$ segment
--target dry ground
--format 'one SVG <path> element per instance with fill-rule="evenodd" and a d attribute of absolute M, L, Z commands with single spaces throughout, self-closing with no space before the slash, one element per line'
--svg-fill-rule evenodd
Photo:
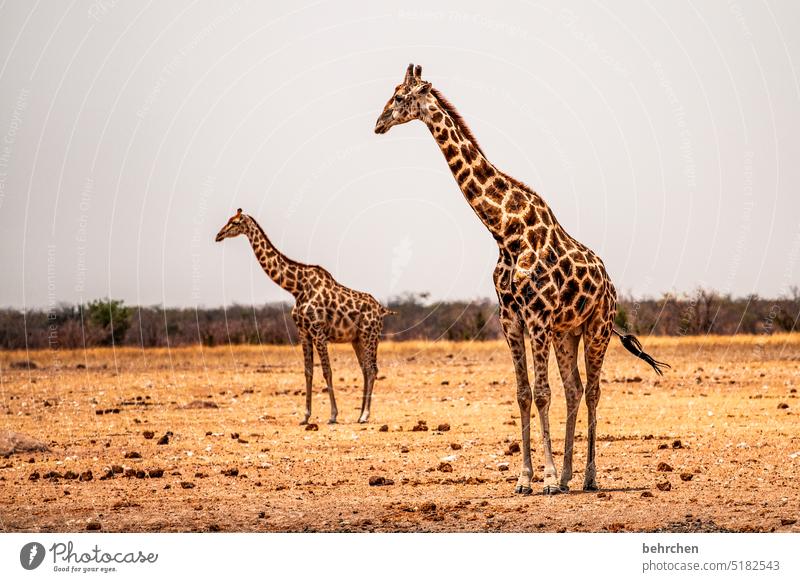
<path fill-rule="evenodd" d="M 646 349 L 674 366 L 662 380 L 613 341 L 605 369 L 599 412 L 599 492 L 580 492 L 585 454 L 585 407 L 580 411 L 573 492 L 550 497 L 512 495 L 521 454 L 512 452 L 520 427 L 509 353 L 502 343 L 384 343 L 380 352 L 381 380 L 377 383 L 371 423 L 357 425 L 361 380 L 350 346 L 337 346 L 332 357 L 341 424 L 327 426 L 328 400 L 317 368 L 312 432 L 301 426 L 303 375 L 298 347 L 134 349 L 0 353 L 0 430 L 18 431 L 47 442 L 51 451 L 0 457 L 0 531 L 14 531 L 210 531 L 798 531 L 800 447 L 797 388 L 800 383 L 800 335 L 791 336 L 646 340 Z M 563 449 L 564 400 L 560 382 L 551 357 L 552 417 L 555 449 Z M 534 466 L 541 479 L 542 451 L 534 418 Z M 30 359 L 39 366 L 31 371 L 9 366 Z M 218 408 L 186 408 L 192 401 L 213 402 Z M 370 487 L 370 477 L 382 477 L 394 484 Z M 422 420 L 429 430 L 411 430 Z M 163 470 L 163 476 L 149 476 L 150 470 Z M 169 444 L 157 444 L 166 433 Z"/>

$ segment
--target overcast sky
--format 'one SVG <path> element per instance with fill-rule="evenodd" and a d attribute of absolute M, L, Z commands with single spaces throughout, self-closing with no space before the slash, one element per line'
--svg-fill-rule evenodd
<path fill-rule="evenodd" d="M 494 165 L 538 190 L 570 233 L 600 253 L 619 291 L 645 297 L 708 286 L 734 294 L 781 295 L 800 278 L 800 6 L 795 1 L 591 2 L 467 2 L 149 2 L 104 0 L 64 2 L 10 1 L 0 9 L 0 306 L 33 307 L 110 296 L 134 304 L 181 306 L 260 303 L 291 298 L 262 274 L 244 238 L 215 243 L 214 235 L 238 206 L 257 218 L 274 243 L 291 258 L 326 266 L 340 282 L 383 299 L 406 292 L 430 292 L 435 299 L 494 297 L 491 274 L 497 255 L 496 244 L 464 200 L 428 130 L 418 121 L 375 136 L 374 122 L 411 60 L 422 65 L 425 77 L 458 107 Z"/>

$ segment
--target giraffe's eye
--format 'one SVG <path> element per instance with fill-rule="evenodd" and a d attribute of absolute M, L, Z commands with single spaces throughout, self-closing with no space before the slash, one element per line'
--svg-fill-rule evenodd
<path fill-rule="evenodd" d="M 399 95 L 396 95 L 394 99 L 395 103 L 401 103 L 403 100 L 403 96 Z"/>

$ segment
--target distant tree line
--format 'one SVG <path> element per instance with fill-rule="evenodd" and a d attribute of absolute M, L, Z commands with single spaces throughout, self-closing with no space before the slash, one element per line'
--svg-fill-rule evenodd
<path fill-rule="evenodd" d="M 51 310 L 30 310 L 0 309 L 0 349 L 72 348 L 114 345 L 157 347 L 199 344 L 210 346 L 230 344 L 284 344 L 297 342 L 296 329 L 291 319 L 290 304 L 278 303 L 255 306 L 235 305 L 223 308 L 174 308 L 125 306 L 121 300 L 101 299 L 82 305 L 60 305 Z M 765 299 L 754 295 L 737 298 L 702 289 L 686 295 L 665 295 L 658 299 L 637 300 L 629 297 L 621 297 L 616 322 L 620 329 L 643 335 L 766 334 L 797 331 L 800 314 L 800 290 L 792 288 L 787 296 L 779 299 Z M 482 340 L 502 338 L 496 300 L 431 302 L 425 294 L 397 296 L 388 306 L 399 313 L 386 317 L 384 333 L 390 340 Z"/>

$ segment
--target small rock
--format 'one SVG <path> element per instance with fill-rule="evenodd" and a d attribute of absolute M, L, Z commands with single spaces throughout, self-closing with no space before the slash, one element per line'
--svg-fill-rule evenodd
<path fill-rule="evenodd" d="M 497 469 L 498 467 L 498 471 L 508 471 L 509 469 L 509 464 L 507 463 L 499 463 Z"/>
<path fill-rule="evenodd" d="M 644 491 L 641 493 L 641 497 L 644 498 L 650 498 L 654 497 L 653 493 L 649 491 Z"/>
<path fill-rule="evenodd" d="M 424 431 L 428 431 L 429 429 L 425 420 L 418 420 L 417 424 L 411 429 L 414 432 Z"/>
<path fill-rule="evenodd" d="M 449 473 L 453 472 L 453 468 L 451 464 L 447 462 L 442 462 L 437 466 L 437 470 L 441 472 L 448 473 Z"/>
<path fill-rule="evenodd" d="M 164 434 L 157 442 L 158 445 L 165 445 L 169 444 L 169 436 L 168 434 Z"/>
<path fill-rule="evenodd" d="M 781 524 L 782 526 L 786 526 L 793 525 L 797 523 L 797 519 L 791 518 L 781 518 Z"/>
<path fill-rule="evenodd" d="M 70 480 L 74 480 L 79 478 L 79 476 L 76 472 L 69 470 L 64 473 L 63 478 L 66 479 Z"/>
<path fill-rule="evenodd" d="M 657 467 L 657 471 L 662 472 L 672 472 L 674 468 L 667 463 L 662 461 L 658 463 Z"/>
<path fill-rule="evenodd" d="M 98 531 L 102 529 L 102 527 L 100 523 L 96 521 L 92 521 L 87 523 L 86 528 L 87 531 Z"/>
<path fill-rule="evenodd" d="M 143 437 L 148 440 L 154 438 L 154 432 L 152 431 L 147 430 L 142 432 L 143 436 Z"/>
<path fill-rule="evenodd" d="M 379 432 L 388 432 L 389 428 L 389 426 L 385 424 L 379 428 Z"/>
<path fill-rule="evenodd" d="M 182 481 L 181 483 L 180 481 L 180 486 L 184 489 L 191 489 L 195 488 L 195 484 L 192 482 Z"/>
<path fill-rule="evenodd" d="M 504 454 L 507 456 L 509 456 L 520 452 L 520 446 L 517 442 L 514 442 L 510 443 Z"/>
<path fill-rule="evenodd" d="M 209 529 L 210 532 L 220 532 L 221 530 L 220 526 L 216 524 L 210 524 L 208 529 Z"/>
<path fill-rule="evenodd" d="M 433 502 L 427 501 L 429 502 L 425 502 L 419 506 L 419 511 L 425 513 L 432 513 L 436 511 L 437 507 L 435 503 Z"/>
<path fill-rule="evenodd" d="M 139 479 L 142 479 L 146 477 L 146 475 L 145 471 L 140 469 L 141 470 L 137 470 L 135 474 L 135 477 Z"/>
<path fill-rule="evenodd" d="M 306 424 L 305 429 L 307 431 L 318 431 L 319 429 L 318 425 L 314 423 L 310 423 Z"/>
<path fill-rule="evenodd" d="M 783 403 L 783 402 L 778 404 L 777 408 L 781 410 L 784 410 L 789 408 L 789 406 L 787 403 Z"/>
<path fill-rule="evenodd" d="M 436 430 L 441 432 L 445 432 L 450 430 L 451 426 L 447 423 L 442 423 L 438 425 Z"/>
<path fill-rule="evenodd" d="M 29 475 L 29 480 L 34 481 L 38 480 L 40 477 L 40 476 L 39 472 L 35 471 Z"/>
<path fill-rule="evenodd" d="M 692 473 L 684 472 L 680 474 L 680 479 L 683 481 L 687 481 L 687 482 L 692 480 L 694 475 Z"/>
<path fill-rule="evenodd" d="M 234 477 L 238 476 L 239 472 L 238 468 L 232 468 L 221 471 L 224 476 Z"/>
<path fill-rule="evenodd" d="M 130 451 L 125 453 L 124 458 L 129 459 L 141 459 L 142 455 L 138 452 L 132 451 Z"/>
<path fill-rule="evenodd" d="M 617 533 L 624 530 L 625 528 L 624 524 L 623 524 L 619 522 L 615 522 L 608 526 L 608 531 L 612 533 Z"/>
<path fill-rule="evenodd" d="M 136 470 L 132 468 L 126 468 L 124 472 L 124 476 L 127 477 L 135 477 L 136 475 Z"/>
<path fill-rule="evenodd" d="M 656 484 L 657 489 L 664 492 L 672 490 L 671 489 L 671 483 L 668 481 L 663 481 L 665 482 L 660 482 Z"/>
<path fill-rule="evenodd" d="M 117 474 L 122 473 L 123 473 L 123 467 L 119 465 L 112 465 L 111 469 L 113 473 Z"/>
<path fill-rule="evenodd" d="M 87 482 L 93 480 L 93 474 L 91 470 L 87 470 L 80 474 L 80 481 L 85 482 Z"/>
<path fill-rule="evenodd" d="M 409 448 L 406 446 L 402 446 L 400 450 L 401 453 L 407 453 L 409 452 Z"/>
<path fill-rule="evenodd" d="M 462 449 L 462 445 L 458 443 L 452 443 L 451 442 L 450 447 L 452 450 L 460 450 Z"/>
<path fill-rule="evenodd" d="M 219 407 L 216 403 L 209 401 L 195 400 L 180 408 L 187 409 L 218 409 Z"/>
<path fill-rule="evenodd" d="M 657 448 L 660 450 L 667 449 L 670 447 L 665 443 L 661 443 L 663 444 L 659 444 Z"/>
<path fill-rule="evenodd" d="M 384 486 L 393 485 L 394 481 L 386 478 L 382 476 L 371 476 L 369 479 L 369 486 Z"/>
<path fill-rule="evenodd" d="M 163 477 L 164 471 L 163 469 L 159 468 L 157 469 L 150 469 L 148 472 L 149 477 L 152 478 L 159 478 Z"/>
<path fill-rule="evenodd" d="M 672 446 L 673 449 L 682 449 L 683 447 L 681 440 L 677 439 L 673 441 Z"/>

